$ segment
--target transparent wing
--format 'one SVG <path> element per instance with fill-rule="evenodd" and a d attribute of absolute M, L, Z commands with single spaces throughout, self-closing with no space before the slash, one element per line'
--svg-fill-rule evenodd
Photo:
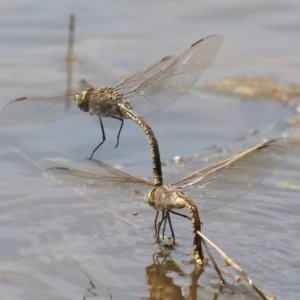
<path fill-rule="evenodd" d="M 19 98 L 9 103 L 4 107 L 2 111 L 2 115 L 5 119 L 22 122 L 37 123 L 42 123 L 49 122 L 64 118 L 78 113 L 81 111 L 76 104 L 75 99 L 75 93 L 67 95 L 60 95 L 48 97 L 27 97 Z"/>
<path fill-rule="evenodd" d="M 79 82 L 79 86 L 80 90 L 85 90 L 89 88 L 94 88 L 89 82 L 84 79 L 81 79 Z"/>
<path fill-rule="evenodd" d="M 91 173 L 78 170 L 63 168 L 51 168 L 43 172 L 43 175 L 47 178 L 76 187 L 78 187 L 95 190 L 100 193 L 105 194 L 123 193 L 135 199 L 140 200 L 147 202 L 147 195 L 150 190 L 156 186 L 151 183 L 128 175 L 127 177 L 112 176 L 108 176 Z M 109 169 L 105 170 L 108 171 Z"/>
<path fill-rule="evenodd" d="M 134 109 L 139 115 L 143 116 L 152 114 L 164 108 L 176 100 L 189 90 L 195 83 L 198 78 L 209 65 L 215 57 L 219 50 L 223 42 L 223 37 L 220 35 L 212 35 L 198 41 L 176 57 L 151 77 L 143 81 L 137 86 L 130 91 L 124 94 L 124 97 L 130 101 Z"/>
<path fill-rule="evenodd" d="M 174 57 L 170 55 L 162 58 L 162 59 L 150 66 L 134 72 L 130 74 L 123 77 L 113 84 L 112 88 L 115 90 L 123 94 L 127 92 L 137 86 L 143 81 L 144 81 L 157 72 L 164 66 L 170 62 L 173 58 Z"/>
<path fill-rule="evenodd" d="M 238 155 L 232 158 L 216 164 L 214 166 L 203 169 L 196 172 L 192 175 L 176 183 L 175 186 L 185 194 L 193 199 L 198 206 L 199 211 L 206 211 L 218 208 L 236 200 L 253 189 L 276 167 L 290 154 L 295 145 L 295 140 L 288 138 L 282 138 L 267 142 Z"/>
<path fill-rule="evenodd" d="M 117 119 L 110 117 L 101 117 L 101 118 L 103 122 L 104 127 L 106 128 L 106 127 L 115 129 L 119 129 L 121 125 L 121 121 L 118 119 Z M 96 115 L 92 115 L 92 120 L 99 125 L 99 116 Z"/>
<path fill-rule="evenodd" d="M 110 117 L 104 117 L 102 118 L 104 126 L 110 128 L 119 129 L 121 125 L 121 120 Z M 99 118 L 97 121 L 99 125 Z"/>
<path fill-rule="evenodd" d="M 129 174 L 113 167 L 98 160 L 94 159 L 88 160 L 90 159 L 86 159 L 85 162 L 85 164 L 90 172 L 100 174 L 98 175 L 112 176 L 116 176 L 125 178 L 129 178 L 133 180 L 135 179 L 138 181 L 143 181 L 143 180 L 136 177 L 132 176 Z"/>

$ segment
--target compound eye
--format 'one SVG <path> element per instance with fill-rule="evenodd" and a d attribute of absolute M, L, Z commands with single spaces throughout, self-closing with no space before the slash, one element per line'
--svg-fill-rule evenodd
<path fill-rule="evenodd" d="M 77 105 L 82 111 L 87 112 L 89 111 L 88 102 L 88 93 L 89 89 L 81 93 L 76 94 L 75 99 Z"/>
<path fill-rule="evenodd" d="M 148 200 L 148 204 L 151 206 L 154 206 L 154 200 L 156 188 L 155 188 L 150 191 L 149 192 L 147 196 Z"/>

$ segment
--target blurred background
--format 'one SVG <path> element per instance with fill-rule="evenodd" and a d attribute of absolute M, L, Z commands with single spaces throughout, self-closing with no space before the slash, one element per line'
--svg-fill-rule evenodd
<path fill-rule="evenodd" d="M 79 80 L 83 78 L 95 86 L 111 86 L 118 78 L 149 65 L 167 55 L 178 53 L 205 36 L 216 33 L 224 35 L 224 43 L 216 58 L 190 91 L 170 106 L 146 119 L 156 135 L 159 144 L 165 182 L 170 183 L 192 171 L 214 161 L 228 157 L 270 138 L 285 136 L 297 138 L 299 129 L 300 1 L 134 1 L 28 1 L 2 0 L 0 6 L 0 79 L 1 89 L 0 110 L 10 101 L 23 96 L 34 96 L 64 93 L 67 88 L 67 56 L 70 14 L 75 14 L 74 51 L 76 59 L 72 64 L 72 89 L 77 90 Z M 190 222 L 180 219 L 174 223 L 178 243 L 169 260 L 180 264 L 181 271 L 171 267 L 166 278 L 158 280 L 161 269 L 148 273 L 153 263 L 152 255 L 160 251 L 152 235 L 153 229 L 136 229 L 111 216 L 107 211 L 66 187 L 49 181 L 42 176 L 41 170 L 48 167 L 81 164 L 102 139 L 99 125 L 86 113 L 47 124 L 15 124 L 2 120 L 0 131 L 0 153 L 1 159 L 0 188 L 0 283 L 5 299 L 76 299 L 92 296 L 101 299 L 158 299 L 163 295 L 152 291 L 164 290 L 163 299 L 184 299 L 190 295 L 191 285 L 199 298 L 207 293 L 209 299 L 216 291 L 212 284 L 218 279 L 202 276 L 193 286 L 189 275 L 191 267 L 187 253 L 192 253 Z M 297 148 L 288 161 L 277 170 L 254 191 L 239 201 L 224 208 L 203 215 L 204 232 L 241 264 L 267 291 L 283 299 L 296 299 L 299 292 L 300 269 L 299 252 L 299 165 Z M 117 130 L 106 129 L 107 140 L 96 153 L 95 158 L 152 181 L 151 157 L 148 143 L 142 131 L 132 121 L 125 121 L 118 148 L 114 149 Z M 98 204 L 104 202 L 121 216 L 130 219 L 132 211 L 141 209 L 139 205 L 124 197 L 100 198 L 96 193 L 87 193 Z M 155 212 L 150 207 L 143 207 L 145 214 L 139 217 L 139 223 L 154 219 Z M 246 299 L 244 294 L 237 291 L 233 299 Z M 156 282 L 164 282 L 165 286 L 160 289 Z"/>

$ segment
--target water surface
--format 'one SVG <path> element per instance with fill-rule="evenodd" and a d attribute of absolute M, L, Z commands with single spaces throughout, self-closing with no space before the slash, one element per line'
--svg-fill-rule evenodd
<path fill-rule="evenodd" d="M 166 109 L 147 118 L 159 142 L 165 182 L 170 183 L 190 172 L 216 160 L 231 156 L 267 139 L 285 135 L 297 136 L 299 130 L 286 125 L 290 118 L 298 117 L 296 109 L 299 98 L 288 104 L 266 99 L 242 99 L 226 93 L 217 93 L 202 89 L 203 84 L 223 77 L 254 76 L 274 77 L 280 83 L 299 83 L 299 51 L 300 5 L 298 1 L 274 1 L 270 2 L 250 1 L 237 2 L 233 1 L 218 1 L 185 2 L 159 1 L 143 2 L 135 1 L 88 1 L 52 1 L 48 3 L 31 1 L 2 1 L 0 22 L 1 92 L 0 110 L 9 101 L 21 96 L 56 94 L 66 90 L 66 64 L 64 60 L 67 48 L 69 13 L 76 14 L 75 53 L 83 63 L 74 64 L 73 87 L 77 88 L 79 79 L 84 78 L 96 86 L 109 85 L 122 76 L 157 60 L 168 54 L 176 54 L 204 36 L 215 33 L 225 36 L 224 45 L 214 61 L 197 82 L 193 90 Z M 73 117 L 48 124 L 15 126 L 1 123 L 0 222 L 0 285 L 6 299 L 76 299 L 92 297 L 103 299 L 184 299 L 212 299 L 218 291 L 218 279 L 211 270 L 200 275 L 190 263 L 192 251 L 191 227 L 189 221 L 173 218 L 177 241 L 175 250 L 169 253 L 156 244 L 150 226 L 156 212 L 151 208 L 121 196 L 104 197 L 84 190 L 84 196 L 44 178 L 39 167 L 43 168 L 80 162 L 88 157 L 101 138 L 100 127 L 87 114 L 80 114 Z M 255 190 L 236 203 L 201 216 L 206 234 L 230 255 L 267 291 L 283 299 L 298 299 L 300 278 L 299 243 L 299 150 L 295 149 L 294 155 Z M 107 128 L 107 140 L 94 157 L 135 175 L 152 180 L 150 149 L 142 131 L 130 121 L 126 120 L 118 148 L 114 149 L 117 131 Z M 220 292 L 218 299 L 249 299 L 242 285 L 241 290 Z M 173 162 L 176 156 L 183 158 L 180 164 Z M 132 216 L 133 211 L 140 211 L 137 217 Z"/>

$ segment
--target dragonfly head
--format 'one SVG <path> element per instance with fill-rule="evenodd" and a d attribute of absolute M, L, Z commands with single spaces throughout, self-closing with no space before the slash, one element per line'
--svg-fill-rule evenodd
<path fill-rule="evenodd" d="M 147 196 L 148 202 L 149 205 L 155 208 L 155 196 L 156 188 L 153 189 L 149 191 Z"/>
<path fill-rule="evenodd" d="M 89 111 L 89 104 L 87 100 L 88 99 L 88 95 L 90 91 L 90 89 L 88 89 L 80 93 L 77 93 L 75 97 L 76 103 L 77 105 L 82 111 L 87 112 Z"/>

